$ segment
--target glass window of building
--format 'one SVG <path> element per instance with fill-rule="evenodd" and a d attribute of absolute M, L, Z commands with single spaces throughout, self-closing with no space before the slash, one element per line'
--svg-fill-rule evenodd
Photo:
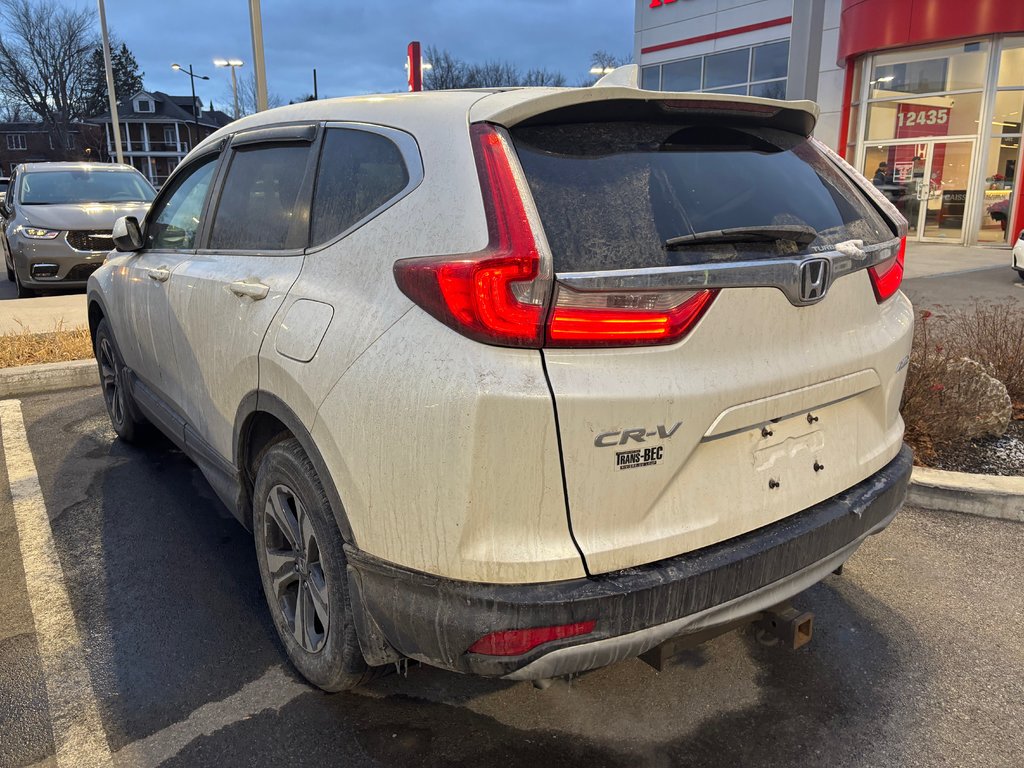
<path fill-rule="evenodd" d="M 703 88 L 707 90 L 727 86 L 733 86 L 749 81 L 750 48 L 746 48 L 705 56 L 704 64 Z"/>
<path fill-rule="evenodd" d="M 753 82 L 786 78 L 788 71 L 788 64 L 789 44 L 787 40 L 755 47 L 753 51 L 753 59 L 751 81 Z"/>
<path fill-rule="evenodd" d="M 702 58 L 694 58 L 664 64 L 662 68 L 662 90 L 669 91 L 696 91 L 701 89 Z"/>
<path fill-rule="evenodd" d="M 785 99 L 786 94 L 788 70 L 789 40 L 775 42 L 642 67 L 641 86 L 649 90 L 709 92 Z"/>
<path fill-rule="evenodd" d="M 1007 39 L 1002 42 L 992 115 L 986 149 L 981 204 L 978 209 L 978 242 L 998 244 L 1008 242 L 1013 213 L 1016 207 L 1016 182 L 1020 173 L 1022 126 L 1024 119 L 1024 40 Z"/>
<path fill-rule="evenodd" d="M 872 87 L 868 98 L 877 99 L 898 97 L 908 95 L 978 89 L 982 89 L 986 80 L 989 46 L 988 42 L 976 41 L 959 45 L 919 52 L 902 51 L 875 56 L 870 83 Z"/>
<path fill-rule="evenodd" d="M 643 67 L 641 71 L 641 87 L 645 90 L 659 90 L 661 86 L 660 81 L 661 68 L 659 65 Z"/>

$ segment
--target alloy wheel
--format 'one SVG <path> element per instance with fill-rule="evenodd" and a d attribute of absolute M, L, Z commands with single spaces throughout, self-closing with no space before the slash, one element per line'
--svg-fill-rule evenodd
<path fill-rule="evenodd" d="M 322 650 L 327 640 L 330 616 L 328 590 L 319 545 L 310 517 L 295 492 L 281 483 L 272 488 L 266 500 L 264 542 L 267 567 L 275 598 L 288 629 L 298 644 L 307 652 L 316 653 Z"/>
<path fill-rule="evenodd" d="M 103 393 L 110 416 L 115 425 L 122 426 L 125 422 L 124 394 L 121 385 L 121 370 L 110 339 L 105 336 L 101 336 L 98 346 L 98 357 Z"/>

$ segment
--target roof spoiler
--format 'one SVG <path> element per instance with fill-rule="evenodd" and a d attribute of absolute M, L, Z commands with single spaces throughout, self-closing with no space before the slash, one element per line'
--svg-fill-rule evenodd
<path fill-rule="evenodd" d="M 634 88 L 640 88 L 640 69 L 638 65 L 633 64 L 618 67 L 602 77 L 594 84 L 594 87 L 603 87 L 620 86 Z"/>
<path fill-rule="evenodd" d="M 636 76 L 638 69 L 634 64 L 612 71 L 591 88 L 544 88 L 511 90 L 486 96 L 474 104 L 470 112 L 470 122 L 488 122 L 504 126 L 633 120 L 658 121 L 683 118 L 698 123 L 719 123 L 726 121 L 734 125 L 768 126 L 808 136 L 812 133 L 819 114 L 818 106 L 810 101 L 789 101 L 712 93 L 645 91 L 634 86 L 621 84 L 621 80 Z"/>

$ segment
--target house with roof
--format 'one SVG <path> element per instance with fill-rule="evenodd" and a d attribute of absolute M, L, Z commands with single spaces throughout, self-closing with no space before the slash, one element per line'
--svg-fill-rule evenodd
<path fill-rule="evenodd" d="M 230 116 L 218 110 L 204 109 L 201 99 L 188 96 L 173 96 L 160 91 L 139 91 L 117 106 L 124 162 L 132 165 L 145 175 L 158 188 L 190 149 L 221 127 L 232 121 Z M 116 156 L 110 113 L 108 112 L 88 119 L 103 128 L 107 158 L 113 161 Z"/>

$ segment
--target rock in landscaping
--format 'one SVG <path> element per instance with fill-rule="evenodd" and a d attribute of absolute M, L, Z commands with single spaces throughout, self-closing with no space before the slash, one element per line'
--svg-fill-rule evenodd
<path fill-rule="evenodd" d="M 950 378 L 953 385 L 946 390 L 959 401 L 963 415 L 963 436 L 969 438 L 988 436 L 1002 436 L 1006 430 L 1012 416 L 1012 402 L 1004 384 L 987 373 L 981 364 L 968 358 L 963 358 L 950 366 Z"/>

